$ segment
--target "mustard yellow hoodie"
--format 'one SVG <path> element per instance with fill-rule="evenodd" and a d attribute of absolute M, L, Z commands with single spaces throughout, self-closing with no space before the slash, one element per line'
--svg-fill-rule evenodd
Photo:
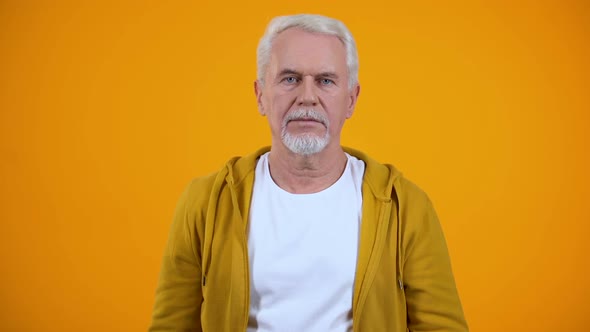
<path fill-rule="evenodd" d="M 352 307 L 354 332 L 402 331 L 468 331 L 453 277 L 444 235 L 432 205 L 425 193 L 401 175 L 393 166 L 380 164 L 359 151 L 345 148 L 346 152 L 364 161 L 366 165 L 362 188 L 363 206 L 359 249 Z M 181 196 L 171 228 L 163 259 L 150 331 L 186 331 L 227 332 L 246 331 L 249 312 L 249 269 L 247 243 L 247 224 L 257 158 L 270 149 L 266 147 L 249 156 L 233 158 L 217 173 L 193 180 Z"/>

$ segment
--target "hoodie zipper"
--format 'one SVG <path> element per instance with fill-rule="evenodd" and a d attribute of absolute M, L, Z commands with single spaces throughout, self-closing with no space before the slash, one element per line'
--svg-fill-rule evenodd
<path fill-rule="evenodd" d="M 249 268 L 249 261 L 246 235 L 247 221 L 241 214 L 240 211 L 236 191 L 234 185 L 233 173 L 231 167 L 228 167 L 228 174 L 226 178 L 229 187 L 232 203 L 234 210 L 234 214 L 235 221 L 239 221 L 245 226 L 239 230 L 243 255 L 244 279 L 244 307 L 243 305 L 244 310 L 242 316 L 243 321 L 242 326 L 243 326 L 242 331 L 246 332 L 249 318 L 250 287 Z"/>
<path fill-rule="evenodd" d="M 375 239 L 374 246 L 369 256 L 369 261 L 367 266 L 359 293 L 358 300 L 358 304 L 355 312 L 353 312 L 353 331 L 360 332 L 359 322 L 364 306 L 365 301 L 376 272 L 377 267 L 378 267 L 385 242 L 386 232 L 382 229 L 386 226 L 391 209 L 391 200 L 387 201 L 381 201 L 379 208 L 379 214 L 377 228 L 375 232 Z"/>

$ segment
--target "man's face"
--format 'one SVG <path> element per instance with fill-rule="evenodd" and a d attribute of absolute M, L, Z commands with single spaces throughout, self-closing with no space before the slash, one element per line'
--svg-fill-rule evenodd
<path fill-rule="evenodd" d="M 330 144 L 340 144 L 340 135 L 344 122 L 352 115 L 359 91 L 359 86 L 348 89 L 348 72 L 346 64 L 346 51 L 342 42 L 334 36 L 306 32 L 295 27 L 281 32 L 274 40 L 263 86 L 257 81 L 254 86 L 261 114 L 268 117 L 272 135 L 273 145 L 282 143 L 294 153 L 307 155 L 319 152 Z"/>

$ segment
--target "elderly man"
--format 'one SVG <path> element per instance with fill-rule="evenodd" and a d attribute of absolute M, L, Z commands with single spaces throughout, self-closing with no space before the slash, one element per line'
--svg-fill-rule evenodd
<path fill-rule="evenodd" d="M 272 145 L 245 157 L 232 158 L 218 173 L 195 179 L 186 189 L 179 202 L 165 251 L 150 331 L 249 331 L 322 331 L 467 331 L 442 230 L 432 205 L 425 193 L 402 176 L 393 166 L 381 164 L 361 152 L 341 147 L 340 136 L 343 125 L 353 113 L 360 90 L 357 78 L 358 64 L 355 42 L 347 28 L 340 21 L 317 15 L 294 15 L 274 18 L 270 23 L 258 46 L 258 77 L 254 85 L 259 112 L 267 117 L 272 135 Z"/>

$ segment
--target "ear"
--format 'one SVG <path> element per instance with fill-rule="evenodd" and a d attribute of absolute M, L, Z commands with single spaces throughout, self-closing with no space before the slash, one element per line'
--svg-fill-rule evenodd
<path fill-rule="evenodd" d="M 354 111 L 360 92 L 360 85 L 357 83 L 349 92 L 349 103 L 346 116 L 347 119 L 351 117 Z"/>
<path fill-rule="evenodd" d="M 263 103 L 262 100 L 262 84 L 258 81 L 260 80 L 255 80 L 254 83 L 254 90 L 257 102 L 258 108 L 259 113 L 263 116 L 266 116 Z"/>

